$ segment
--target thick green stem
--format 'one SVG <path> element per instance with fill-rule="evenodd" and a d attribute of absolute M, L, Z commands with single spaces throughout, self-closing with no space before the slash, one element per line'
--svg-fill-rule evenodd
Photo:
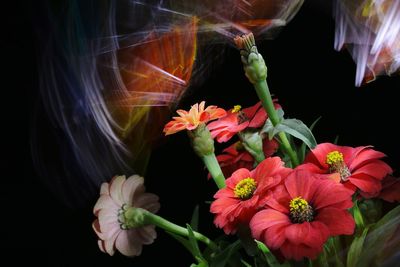
<path fill-rule="evenodd" d="M 152 224 L 165 230 L 172 233 L 183 236 L 188 237 L 189 235 L 188 229 L 185 228 L 175 224 L 157 215 L 147 211 L 145 211 L 145 220 L 147 224 Z M 195 231 L 193 231 L 194 235 L 194 236 L 197 240 L 202 242 L 212 249 L 212 250 L 216 250 L 218 247 L 214 242 L 207 237 L 202 234 Z"/>
<path fill-rule="evenodd" d="M 225 188 L 226 184 L 225 183 L 225 178 L 223 174 L 219 164 L 214 153 L 210 154 L 204 155 L 203 154 L 202 159 L 205 165 L 213 178 L 219 189 Z"/>
<path fill-rule="evenodd" d="M 273 125 L 275 126 L 280 123 L 279 117 L 275 109 L 273 101 L 267 84 L 266 79 L 255 83 L 254 82 L 254 86 L 257 94 Z M 292 148 L 288 139 L 284 132 L 280 132 L 278 135 L 281 142 L 281 146 L 284 150 L 289 156 L 294 167 L 300 164 L 296 152 Z"/>

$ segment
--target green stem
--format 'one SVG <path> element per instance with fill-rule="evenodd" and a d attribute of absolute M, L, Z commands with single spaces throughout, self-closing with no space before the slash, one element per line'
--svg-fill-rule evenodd
<path fill-rule="evenodd" d="M 219 164 L 214 153 L 210 154 L 204 155 L 203 154 L 202 159 L 205 165 L 213 178 L 219 189 L 225 188 L 226 186 L 225 182 L 225 178 L 223 174 Z"/>
<path fill-rule="evenodd" d="M 257 164 L 258 164 L 264 160 L 265 158 L 265 157 L 264 153 L 259 153 L 255 154 L 252 154 L 252 155 L 254 158 Z"/>
<path fill-rule="evenodd" d="M 189 235 L 188 229 L 185 228 L 175 224 L 157 215 L 150 212 L 144 210 L 146 224 L 152 224 L 165 230 L 172 233 L 183 236 L 188 237 Z M 193 231 L 194 236 L 197 240 L 202 242 L 212 249 L 212 250 L 216 250 L 218 247 L 214 242 L 207 237 L 202 234 L 195 231 Z"/>
<path fill-rule="evenodd" d="M 253 84 L 255 88 L 257 94 L 273 125 L 274 126 L 280 123 L 278 114 L 277 114 L 266 80 L 263 80 Z M 284 132 L 280 132 L 278 135 L 281 142 L 281 146 L 283 149 L 289 156 L 291 160 L 293 167 L 299 166 L 299 161 L 296 152 L 292 148 L 288 139 Z"/>

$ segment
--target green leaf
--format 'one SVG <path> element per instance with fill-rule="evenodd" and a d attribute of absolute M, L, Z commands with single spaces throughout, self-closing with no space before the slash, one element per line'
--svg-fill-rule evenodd
<path fill-rule="evenodd" d="M 303 142 L 299 150 L 298 157 L 299 157 L 299 161 L 302 162 L 304 161 L 306 152 L 306 143 Z M 310 131 L 314 131 L 313 130 L 315 126 L 319 121 L 322 117 L 321 116 L 319 117 L 312 123 L 310 127 L 309 126 Z"/>
<path fill-rule="evenodd" d="M 275 127 L 273 136 L 274 135 L 280 132 L 284 132 L 297 138 L 301 140 L 311 149 L 315 148 L 317 144 L 317 143 L 311 131 L 302 121 L 295 119 L 285 119 L 279 124 Z"/>
<path fill-rule="evenodd" d="M 278 261 L 265 244 L 257 240 L 255 240 L 259 249 L 263 254 L 269 266 L 273 267 L 277 266 L 278 267 L 283 267 L 290 266 L 286 261 L 284 264 L 280 264 Z"/>
<path fill-rule="evenodd" d="M 275 134 L 274 131 L 275 128 L 272 123 L 270 119 L 267 119 L 261 131 L 260 130 L 260 134 L 265 133 L 269 134 L 268 135 L 269 140 L 272 140 Z M 280 122 L 284 120 L 284 111 L 280 108 L 276 110 L 277 112 L 278 117 Z"/>
<path fill-rule="evenodd" d="M 231 244 L 224 249 L 213 258 L 211 262 L 211 267 L 223 267 L 227 265 L 231 257 L 237 250 L 241 248 L 241 245 L 240 240 L 237 240 L 237 241 Z"/>
<path fill-rule="evenodd" d="M 339 140 L 339 135 L 337 135 L 334 140 L 333 144 L 337 145 Z"/>
<path fill-rule="evenodd" d="M 209 266 L 207 262 L 205 261 L 201 261 L 197 264 L 191 264 L 190 267 L 207 267 Z"/>
<path fill-rule="evenodd" d="M 189 241 L 181 236 L 175 234 L 171 232 L 166 231 L 166 233 L 173 237 L 175 239 L 183 245 L 193 256 L 194 257 L 195 257 L 195 253 Z"/>
<path fill-rule="evenodd" d="M 193 255 L 194 255 L 196 259 L 199 258 L 202 260 L 204 260 L 204 258 L 202 255 L 200 250 L 196 239 L 194 234 L 193 230 L 189 224 L 186 224 L 186 225 L 188 232 L 189 241 L 193 251 Z"/>
<path fill-rule="evenodd" d="M 394 256 L 398 251 L 398 246 L 400 245 L 395 242 L 400 243 L 398 238 L 393 238 L 399 230 L 400 224 L 400 204 L 389 212 L 375 224 L 371 227 L 366 239 L 357 267 L 367 266 L 371 266 L 373 262 L 377 262 L 375 266 L 380 266 L 379 260 L 384 260 Z"/>
<path fill-rule="evenodd" d="M 351 210 L 352 210 L 353 216 L 354 217 L 357 228 L 358 229 L 363 230 L 365 226 L 363 217 L 361 212 L 358 206 L 358 201 L 354 201 L 354 204 Z"/>
<path fill-rule="evenodd" d="M 242 259 L 241 258 L 241 263 L 246 267 L 253 267 L 253 266 Z"/>
<path fill-rule="evenodd" d="M 360 255 L 362 251 L 365 239 L 369 229 L 369 227 L 366 227 L 361 234 L 356 236 L 350 246 L 349 250 L 347 254 L 347 267 L 353 267 L 357 266 L 357 263 L 360 258 Z"/>
<path fill-rule="evenodd" d="M 194 231 L 198 231 L 199 215 L 199 205 L 195 205 L 197 206 L 194 208 L 190 224 L 192 228 Z"/>

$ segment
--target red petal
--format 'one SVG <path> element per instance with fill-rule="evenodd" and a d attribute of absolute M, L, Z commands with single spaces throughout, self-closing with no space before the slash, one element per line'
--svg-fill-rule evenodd
<path fill-rule="evenodd" d="M 326 164 L 326 158 L 327 154 L 333 151 L 339 151 L 340 147 L 330 143 L 322 143 L 318 145 L 306 156 L 305 163 L 309 163 L 319 164 L 321 168 L 326 170 L 330 167 Z"/>
<path fill-rule="evenodd" d="M 291 198 L 301 197 L 309 201 L 311 200 L 317 187 L 318 179 L 314 178 L 313 174 L 305 170 L 294 170 L 285 180 L 285 186 Z"/>
<path fill-rule="evenodd" d="M 256 113 L 253 118 L 252 118 L 250 122 L 249 127 L 254 128 L 258 128 L 263 126 L 268 117 L 268 116 L 264 109 L 262 108 L 260 108 Z"/>
<path fill-rule="evenodd" d="M 353 170 L 364 164 L 369 161 L 382 158 L 386 156 L 384 153 L 371 149 L 368 147 L 363 147 L 362 152 L 361 150 L 353 160 L 349 166 L 350 169 Z"/>
<path fill-rule="evenodd" d="M 244 168 L 242 168 L 235 171 L 230 178 L 229 177 L 226 181 L 227 186 L 233 189 L 235 188 L 235 187 L 240 181 L 249 177 L 251 177 L 251 174 L 249 170 Z"/>
<path fill-rule="evenodd" d="M 358 174 L 362 173 L 373 177 L 377 179 L 382 179 L 389 174 L 393 172 L 389 165 L 380 160 L 375 160 L 373 161 L 368 163 L 357 169 L 352 172 L 354 174 Z"/>
<path fill-rule="evenodd" d="M 315 259 L 317 256 L 322 250 L 322 246 L 319 248 L 312 248 L 305 245 L 294 245 L 289 242 L 285 242 L 280 249 L 283 255 L 286 259 L 294 259 L 298 261 L 302 260 L 302 258 L 306 257 L 311 259 Z"/>
<path fill-rule="evenodd" d="M 264 231 L 270 227 L 279 225 L 282 226 L 291 224 L 289 217 L 285 214 L 275 210 L 271 209 L 265 209 L 255 214 L 251 220 L 249 225 L 252 233 L 253 237 L 257 239 L 261 239 L 261 236 Z M 272 233 L 270 234 L 274 234 L 276 233 Z"/>
<path fill-rule="evenodd" d="M 255 115 L 257 111 L 261 106 L 261 102 L 259 102 L 254 105 L 250 107 L 243 109 L 242 111 L 245 115 L 247 118 L 252 119 Z"/>
<path fill-rule="evenodd" d="M 381 189 L 381 184 L 379 180 L 372 177 L 368 175 L 362 174 L 356 174 L 349 177 L 349 182 L 350 182 L 362 191 L 373 195 L 378 193 Z"/>
<path fill-rule="evenodd" d="M 335 208 L 325 208 L 320 210 L 314 220 L 321 222 L 327 226 L 330 232 L 331 237 L 332 236 L 345 234 L 343 235 L 349 235 L 353 234 L 355 226 L 354 220 L 350 213 L 346 210 L 342 210 Z"/>
<path fill-rule="evenodd" d="M 260 181 L 267 178 L 268 177 L 274 177 L 276 174 L 285 169 L 285 167 L 283 167 L 284 163 L 279 157 L 271 157 L 262 161 L 257 167 L 254 171 L 254 178 L 258 181 Z"/>
<path fill-rule="evenodd" d="M 382 190 L 379 196 L 381 198 L 389 202 L 400 201 L 400 179 L 392 176 L 388 176 L 382 180 Z"/>
<path fill-rule="evenodd" d="M 319 189 L 315 193 L 312 202 L 313 207 L 318 210 L 325 207 L 334 205 L 339 203 L 346 204 L 350 204 L 350 207 L 342 207 L 345 208 L 350 208 L 352 205 L 352 201 L 351 199 L 353 192 L 341 184 L 333 181 L 327 180 L 320 180 Z"/>
<path fill-rule="evenodd" d="M 287 226 L 286 224 L 282 224 L 280 225 L 276 225 L 272 226 L 265 230 L 263 237 L 264 242 L 266 243 L 269 248 L 274 250 L 279 249 L 279 247 L 283 244 L 286 239 L 285 234 L 285 230 Z"/>

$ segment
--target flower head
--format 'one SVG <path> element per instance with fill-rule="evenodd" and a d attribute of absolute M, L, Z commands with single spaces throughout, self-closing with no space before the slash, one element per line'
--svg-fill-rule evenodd
<path fill-rule="evenodd" d="M 164 130 L 165 135 L 170 135 L 185 129 L 188 130 L 193 130 L 197 128 L 200 124 L 204 124 L 208 122 L 225 116 L 226 112 L 225 110 L 216 106 L 209 106 L 205 109 L 205 101 L 203 101 L 199 104 L 194 104 L 189 111 L 181 110 L 177 110 L 179 117 L 173 117 L 173 120 L 169 122 L 165 125 Z"/>
<path fill-rule="evenodd" d="M 210 211 L 215 214 L 215 218 L 214 222 L 216 226 L 222 228 L 226 234 L 235 233 L 240 224 L 247 224 L 265 200 L 265 192 L 278 185 L 287 175 L 290 171 L 290 169 L 283 167 L 283 163 L 279 157 L 273 157 L 263 160 L 253 171 L 243 168 L 238 170 L 233 173 L 231 177 L 226 180 L 226 187 L 218 191 L 214 196 L 215 200 L 211 205 Z"/>
<path fill-rule="evenodd" d="M 343 146 L 339 146 L 328 143 L 320 144 L 308 154 L 303 165 L 298 168 L 307 169 L 313 173 L 328 174 L 329 178 L 342 183 L 347 187 L 354 190 L 358 188 L 364 196 L 377 196 L 381 189 L 381 180 L 386 176 L 392 172 L 392 170 L 386 163 L 381 160 L 385 155 L 368 147 L 357 147 L 355 148 Z"/>
<path fill-rule="evenodd" d="M 285 178 L 284 184 L 277 187 L 273 190 L 272 197 L 266 201 L 265 209 L 260 211 L 254 215 L 250 222 L 250 227 L 254 238 L 263 241 L 271 250 L 279 250 L 286 259 L 291 259 L 300 260 L 304 257 L 315 259 L 318 254 L 322 251 L 323 245 L 329 237 L 344 234 L 349 235 L 353 233 L 355 225 L 354 219 L 346 209 L 352 207 L 352 191 L 348 189 L 340 184 L 328 179 L 320 179 L 308 171 L 304 170 L 295 170 Z"/>
<path fill-rule="evenodd" d="M 153 225 L 144 225 L 140 212 L 135 213 L 135 208 L 142 208 L 154 213 L 157 212 L 160 206 L 156 195 L 145 192 L 144 182 L 143 178 L 137 175 L 133 175 L 127 179 L 123 176 L 115 176 L 110 183 L 103 183 L 101 187 L 100 197 L 95 205 L 93 212 L 98 218 L 93 223 L 93 227 L 99 238 L 98 244 L 100 249 L 104 252 L 113 255 L 116 249 L 126 256 L 136 256 L 141 254 L 143 244 L 151 244 L 157 236 Z"/>
<path fill-rule="evenodd" d="M 259 101 L 258 103 L 251 107 L 243 109 L 239 106 L 235 106 L 234 108 L 227 112 L 226 116 L 221 118 L 216 121 L 209 123 L 207 126 L 211 133 L 213 138 L 214 138 L 220 143 L 229 141 L 234 135 L 248 128 L 259 128 L 263 126 L 265 122 L 268 118 L 268 116 L 261 104 Z M 280 104 L 275 104 L 275 109 L 280 108 Z"/>
<path fill-rule="evenodd" d="M 224 175 L 227 177 L 231 176 L 233 172 L 241 168 L 245 168 L 251 171 L 254 167 L 255 160 L 251 154 L 245 150 L 243 146 L 240 141 L 238 141 L 227 148 L 223 150 L 223 154 L 218 155 L 217 159 L 220 165 Z M 263 149 L 265 157 L 269 157 L 273 155 L 277 150 L 279 146 L 278 142 L 273 139 L 272 140 L 264 139 L 263 142 Z"/>

